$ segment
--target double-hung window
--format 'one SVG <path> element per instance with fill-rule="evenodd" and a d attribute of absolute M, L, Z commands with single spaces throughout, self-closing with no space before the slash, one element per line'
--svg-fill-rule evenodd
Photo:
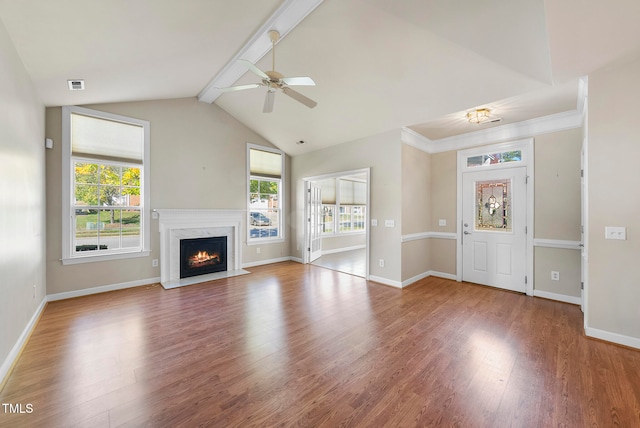
<path fill-rule="evenodd" d="M 283 197 L 284 157 L 281 151 L 266 147 L 248 144 L 248 209 L 247 226 L 248 234 L 248 243 L 271 241 L 280 241 L 284 239 L 283 228 Z"/>
<path fill-rule="evenodd" d="M 63 107 L 63 263 L 74 263 L 149 255 L 148 178 L 149 122 L 77 107 Z"/>

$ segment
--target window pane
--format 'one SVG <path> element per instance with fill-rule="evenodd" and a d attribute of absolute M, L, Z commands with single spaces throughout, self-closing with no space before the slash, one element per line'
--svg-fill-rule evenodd
<path fill-rule="evenodd" d="M 127 186 L 131 186 L 140 187 L 140 168 L 126 167 L 122 167 L 122 185 Z"/>
<path fill-rule="evenodd" d="M 122 199 L 120 193 L 120 188 L 115 186 L 108 186 L 100 186 L 99 190 L 100 204 L 104 206 L 110 206 L 121 205 Z"/>
<path fill-rule="evenodd" d="M 97 209 L 91 213 L 83 215 L 75 215 L 75 230 L 74 235 L 75 247 L 75 251 L 78 252 L 94 251 L 98 250 L 98 233 L 100 228 L 105 226 L 99 220 L 99 215 Z"/>
<path fill-rule="evenodd" d="M 100 238 L 99 243 L 111 250 L 121 248 L 121 210 L 116 209 L 114 210 L 101 210 L 101 215 L 100 217 L 105 226 L 101 229 L 99 234 Z"/>
<path fill-rule="evenodd" d="M 322 233 L 334 233 L 334 218 L 335 206 L 331 205 L 322 205 Z"/>
<path fill-rule="evenodd" d="M 522 153 L 519 149 L 515 151 L 513 151 L 498 153 L 488 154 L 477 156 L 467 158 L 467 167 L 474 167 L 479 166 L 496 164 L 508 162 L 518 162 L 522 160 Z"/>
<path fill-rule="evenodd" d="M 76 162 L 74 166 L 75 176 L 75 183 L 92 183 L 94 184 L 98 182 L 98 165 L 93 163 L 84 163 Z"/>
<path fill-rule="evenodd" d="M 260 238 L 275 237 L 279 236 L 279 211 L 271 210 L 266 210 L 251 210 L 249 218 L 249 229 L 251 238 Z"/>
<path fill-rule="evenodd" d="M 122 247 L 124 248 L 141 247 L 140 218 L 140 210 L 122 210 L 121 212 L 122 220 L 121 218 L 122 230 Z"/>
<path fill-rule="evenodd" d="M 98 205 L 98 185 L 78 184 L 75 187 L 75 201 L 76 209 L 82 209 L 83 206 L 94 206 Z"/>

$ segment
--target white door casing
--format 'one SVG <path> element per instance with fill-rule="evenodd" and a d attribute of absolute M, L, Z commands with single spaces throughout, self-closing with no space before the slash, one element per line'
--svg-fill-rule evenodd
<path fill-rule="evenodd" d="M 463 215 L 462 234 L 463 280 L 524 293 L 526 289 L 526 200 L 526 167 L 492 170 L 463 173 Z"/>
<path fill-rule="evenodd" d="M 522 236 L 515 236 L 517 246 L 511 247 L 506 243 L 495 241 L 504 238 L 494 237 L 493 248 L 490 252 L 487 246 L 486 257 L 492 257 L 492 253 L 499 256 L 501 265 L 496 265 L 497 261 L 487 259 L 487 270 L 490 266 L 500 279 L 497 283 L 488 280 L 490 274 L 486 274 L 484 279 L 472 277 L 476 282 L 496 286 L 504 286 L 506 272 L 510 269 L 513 277 L 523 277 L 517 280 L 522 284 L 515 286 L 509 285 L 504 288 L 522 291 L 533 297 L 533 257 L 534 215 L 533 202 L 534 176 L 533 138 L 526 139 L 461 150 L 457 151 L 457 220 L 456 277 L 457 281 L 470 280 L 464 278 L 464 238 L 470 243 L 472 235 L 464 235 L 464 223 L 468 224 L 467 233 L 475 233 L 471 228 L 474 223 L 463 221 L 463 207 L 469 196 L 463 197 L 463 185 L 465 174 L 489 171 L 500 174 L 509 174 L 523 175 L 523 181 L 518 182 L 515 190 L 518 194 L 514 208 L 518 217 L 511 226 L 523 225 L 524 229 L 520 228 L 517 233 L 527 230 L 522 244 Z M 516 151 L 521 155 L 519 160 L 511 156 L 511 160 L 504 158 L 496 161 L 488 161 L 496 154 L 504 155 Z M 490 175 L 469 176 L 466 180 L 485 181 L 493 180 Z M 507 254 L 516 264 L 509 263 L 509 269 L 503 257 Z M 499 172 L 521 168 L 520 172 Z M 481 244 L 475 244 L 476 250 L 482 251 Z M 477 238 L 479 240 L 486 234 L 481 231 Z M 517 188 L 524 185 L 524 191 Z M 503 244 L 495 249 L 497 243 Z M 516 250 L 520 253 L 516 254 L 511 253 Z M 467 253 L 467 259 L 473 255 Z M 496 175 L 496 177 L 506 177 L 503 175 Z M 520 212 L 524 213 L 520 219 Z M 472 197 L 471 204 L 475 203 Z M 476 263 L 483 260 L 479 258 Z"/>

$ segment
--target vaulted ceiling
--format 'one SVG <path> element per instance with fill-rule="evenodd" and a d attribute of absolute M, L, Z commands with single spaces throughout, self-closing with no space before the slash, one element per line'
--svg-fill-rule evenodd
<path fill-rule="evenodd" d="M 313 110 L 278 92 L 273 113 L 262 113 L 265 87 L 220 95 L 214 102 L 267 140 L 293 155 L 407 126 L 432 140 L 479 130 L 478 125 L 468 124 L 464 113 L 476 107 L 487 107 L 503 121 L 488 126 L 497 126 L 576 109 L 580 77 L 607 66 L 640 56 L 640 2 L 634 0 L 599 2 L 592 0 L 511 0 L 459 1 L 439 0 L 325 0 L 277 44 L 276 69 L 286 76 L 312 76 L 317 86 L 295 88 L 319 103 Z M 197 96 L 254 36 L 268 38 L 256 33 L 282 5 L 282 0 L 114 0 L 94 2 L 83 0 L 0 0 L 0 18 L 46 106 L 75 105 Z M 72 92 L 67 89 L 67 79 L 85 79 L 86 90 Z M 255 64 L 264 71 L 271 69 L 271 55 L 267 55 Z M 247 72 L 235 84 L 254 83 L 259 78 Z"/>

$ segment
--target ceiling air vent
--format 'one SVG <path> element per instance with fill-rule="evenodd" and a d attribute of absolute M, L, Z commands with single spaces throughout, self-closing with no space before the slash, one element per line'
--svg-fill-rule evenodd
<path fill-rule="evenodd" d="M 72 80 L 68 80 L 68 86 L 70 91 L 84 90 L 85 88 L 85 83 L 83 79 L 76 79 Z"/>

